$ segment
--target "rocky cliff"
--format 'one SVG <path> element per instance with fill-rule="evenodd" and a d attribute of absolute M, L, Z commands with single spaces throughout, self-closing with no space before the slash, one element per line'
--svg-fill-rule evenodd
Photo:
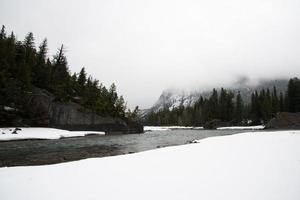
<path fill-rule="evenodd" d="M 298 112 L 299 113 L 280 112 L 282 113 L 278 113 L 276 117 L 270 120 L 265 127 L 267 129 L 300 129 L 300 113 Z"/>
<path fill-rule="evenodd" d="M 44 126 L 64 129 L 71 130 L 79 130 L 100 131 L 104 131 L 110 133 L 143 133 L 143 126 L 138 123 L 118 118 L 108 117 L 103 117 L 98 115 L 90 110 L 86 109 L 77 103 L 71 102 L 64 103 L 55 101 L 55 99 L 52 94 L 44 90 L 39 89 L 35 88 L 32 93 L 30 101 L 30 105 L 33 116 L 34 126 Z"/>

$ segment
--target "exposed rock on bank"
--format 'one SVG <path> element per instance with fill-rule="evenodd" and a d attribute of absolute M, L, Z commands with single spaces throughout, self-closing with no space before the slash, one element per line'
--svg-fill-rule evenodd
<path fill-rule="evenodd" d="M 216 129 L 220 127 L 226 127 L 231 126 L 233 125 L 229 122 L 224 122 L 218 119 L 214 119 L 214 120 L 209 121 L 205 123 L 203 127 L 205 128 L 203 129 Z"/>
<path fill-rule="evenodd" d="M 29 104 L 30 104 L 31 112 L 33 116 L 33 122 L 32 126 L 50 127 L 63 129 L 75 131 L 103 131 L 107 133 L 143 133 L 143 126 L 138 123 L 134 122 L 126 121 L 123 119 L 111 117 L 103 117 L 98 115 L 90 110 L 85 108 L 78 104 L 73 102 L 68 102 L 64 103 L 56 101 L 53 95 L 47 91 L 36 88 L 33 91 Z"/>
<path fill-rule="evenodd" d="M 276 117 L 270 120 L 265 127 L 267 129 L 300 129 L 300 112 L 296 113 L 283 112 L 276 114 Z"/>

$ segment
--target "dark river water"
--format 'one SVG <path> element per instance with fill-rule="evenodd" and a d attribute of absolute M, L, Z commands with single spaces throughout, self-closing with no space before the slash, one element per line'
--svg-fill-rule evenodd
<path fill-rule="evenodd" d="M 141 134 L 122 135 L 90 136 L 52 140 L 34 140 L 18 141 L 0 142 L 0 167 L 9 166 L 39 165 L 46 164 L 51 164 L 94 157 L 102 157 L 132 153 L 170 146 L 186 144 L 195 139 L 201 139 L 214 136 L 219 136 L 228 135 L 245 132 L 249 132 L 249 130 L 245 131 L 239 130 L 171 130 L 169 131 L 158 131 L 148 132 Z"/>

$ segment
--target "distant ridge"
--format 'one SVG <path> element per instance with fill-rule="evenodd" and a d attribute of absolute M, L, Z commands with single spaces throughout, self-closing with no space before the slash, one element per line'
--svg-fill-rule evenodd
<path fill-rule="evenodd" d="M 171 110 L 182 105 L 185 107 L 189 106 L 193 106 L 193 105 L 200 97 L 207 98 L 211 95 L 211 90 L 202 89 L 202 91 L 198 90 L 188 93 L 181 91 L 171 90 L 167 90 L 163 91 L 159 98 L 153 106 L 149 109 L 146 109 L 140 114 L 145 115 L 152 111 L 157 112 L 163 108 L 167 108 Z M 268 89 L 272 90 L 275 85 L 276 88 L 279 95 L 280 92 L 284 93 L 287 89 L 288 79 L 276 79 L 272 80 L 264 80 L 260 82 L 254 86 L 249 85 L 243 82 L 238 82 L 229 87 L 223 87 L 231 91 L 236 95 L 239 91 L 244 102 L 249 103 L 251 99 L 251 95 L 255 90 L 259 91 L 263 89 Z M 215 88 L 219 91 L 222 88 L 220 87 Z"/>

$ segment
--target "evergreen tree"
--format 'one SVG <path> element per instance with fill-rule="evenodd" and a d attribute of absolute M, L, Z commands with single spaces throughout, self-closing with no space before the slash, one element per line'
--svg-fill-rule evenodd
<path fill-rule="evenodd" d="M 285 111 L 284 104 L 284 99 L 283 94 L 284 93 L 280 92 L 279 103 L 279 111 L 281 112 Z"/>
<path fill-rule="evenodd" d="M 63 44 L 54 57 L 53 61 L 53 65 L 51 73 L 51 84 L 53 92 L 55 93 L 58 100 L 63 101 L 67 101 L 70 99 L 71 89 L 70 76 L 68 71 L 67 60 L 65 55 L 64 54 L 64 50 Z"/>
<path fill-rule="evenodd" d="M 78 95 L 80 96 L 84 96 L 85 92 L 85 85 L 87 81 L 87 77 L 86 77 L 87 75 L 85 71 L 85 68 L 83 67 L 80 72 L 77 80 L 78 85 L 77 92 L 78 90 Z"/>
<path fill-rule="evenodd" d="M 126 113 L 126 118 L 127 118 L 132 121 L 138 121 L 138 116 L 139 108 L 137 105 L 134 110 L 131 112 L 131 111 L 129 108 L 128 111 Z"/>
<path fill-rule="evenodd" d="M 4 40 L 6 37 L 6 32 L 5 27 L 3 24 L 1 29 L 0 36 L 0 40 Z"/>
<path fill-rule="evenodd" d="M 117 99 L 116 104 L 116 108 L 117 116 L 125 117 L 126 108 L 126 104 L 124 100 L 123 96 L 121 96 Z"/>
<path fill-rule="evenodd" d="M 268 87 L 266 94 L 263 104 L 264 108 L 265 117 L 266 117 L 264 121 L 266 122 L 270 119 L 272 118 L 272 101 L 271 94 L 269 89 Z"/>
<path fill-rule="evenodd" d="M 280 108 L 277 92 L 275 85 L 273 88 L 272 97 L 271 104 L 272 102 L 272 115 L 275 116 L 276 114 L 280 109 Z"/>
<path fill-rule="evenodd" d="M 33 81 L 32 79 L 34 85 L 41 88 L 49 88 L 50 86 L 50 69 L 51 69 L 46 63 L 48 47 L 47 46 L 47 39 L 44 39 L 42 43 L 39 45 L 39 49 L 37 53 L 36 63 L 37 64 L 33 66 L 32 74 L 33 78 Z"/>
<path fill-rule="evenodd" d="M 217 119 L 219 116 L 219 106 L 218 97 L 218 93 L 216 89 L 213 89 L 213 90 L 208 102 L 208 110 L 209 108 L 208 115 L 209 119 Z"/>
<path fill-rule="evenodd" d="M 221 89 L 219 100 L 219 117 L 216 118 L 220 118 L 222 121 L 226 121 L 228 119 L 227 112 L 227 91 L 222 88 Z"/>
<path fill-rule="evenodd" d="M 242 122 L 243 118 L 243 113 L 244 107 L 242 98 L 240 93 L 239 91 L 236 97 L 235 115 L 235 119 L 238 123 Z"/>
<path fill-rule="evenodd" d="M 261 105 L 260 101 L 262 101 L 261 98 L 260 99 L 257 91 L 255 91 L 251 96 L 251 109 L 250 113 L 251 119 L 253 124 L 260 124 L 262 117 Z"/>
<path fill-rule="evenodd" d="M 294 79 L 290 79 L 288 85 L 287 95 L 288 111 L 291 112 L 300 112 L 300 80 L 297 78 L 292 78 Z"/>

